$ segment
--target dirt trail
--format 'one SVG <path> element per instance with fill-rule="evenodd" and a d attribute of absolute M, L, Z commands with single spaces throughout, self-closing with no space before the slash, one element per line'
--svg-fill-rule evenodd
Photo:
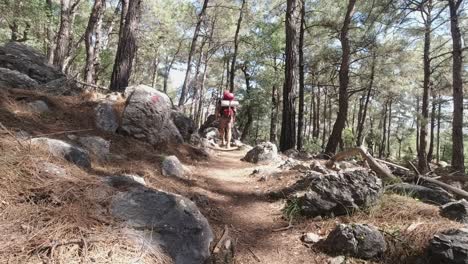
<path fill-rule="evenodd" d="M 296 228 L 280 232 L 272 231 L 288 225 L 282 217 L 281 209 L 285 205 L 281 202 L 270 202 L 264 194 L 265 187 L 258 181 L 258 177 L 251 176 L 254 169 L 263 170 L 275 165 L 265 166 L 246 163 L 239 160 L 246 154 L 241 151 L 234 151 L 226 152 L 218 151 L 216 156 L 210 161 L 203 164 L 198 164 L 193 169 L 193 178 L 195 182 L 192 191 L 208 198 L 208 206 L 204 206 L 204 212 L 218 232 L 224 225 L 228 226 L 233 237 L 237 240 L 236 257 L 237 263 L 323 263 L 323 261 L 315 261 L 317 255 L 311 250 L 302 245 L 300 238 L 303 229 Z"/>

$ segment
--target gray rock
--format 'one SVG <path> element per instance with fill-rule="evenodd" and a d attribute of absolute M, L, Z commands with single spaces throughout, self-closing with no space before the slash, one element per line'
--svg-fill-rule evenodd
<path fill-rule="evenodd" d="M 174 176 L 180 178 L 184 178 L 185 176 L 185 171 L 182 164 L 176 156 L 168 156 L 163 160 L 162 167 L 162 174 L 165 176 Z"/>
<path fill-rule="evenodd" d="M 441 205 L 440 212 L 441 216 L 466 224 L 468 224 L 468 202 L 464 199 L 458 201 L 449 203 L 442 206 Z"/>
<path fill-rule="evenodd" d="M 185 141 L 190 141 L 191 139 L 191 135 L 196 132 L 196 126 L 193 120 L 182 113 L 178 111 L 173 110 L 171 114 L 171 117 L 173 122 L 179 131 Z"/>
<path fill-rule="evenodd" d="M 314 233 L 305 233 L 302 237 L 302 241 L 306 243 L 317 243 L 323 239 L 324 238 Z"/>
<path fill-rule="evenodd" d="M 446 204 L 453 201 L 453 196 L 449 193 L 442 189 L 438 188 L 431 188 L 424 186 L 417 185 L 406 183 L 396 183 L 398 184 L 391 185 L 386 188 L 389 191 L 402 195 L 408 196 L 419 199 L 424 202 L 434 204 L 441 205 Z"/>
<path fill-rule="evenodd" d="M 112 102 L 108 101 L 104 101 L 97 105 L 95 109 L 94 108 L 95 114 L 95 121 L 96 127 L 102 130 L 107 132 L 114 133 L 116 132 L 119 126 L 119 119 L 117 113 L 116 113 Z"/>
<path fill-rule="evenodd" d="M 82 137 L 78 138 L 78 141 L 80 145 L 101 160 L 106 160 L 108 157 L 110 153 L 110 145 L 111 145 L 110 141 L 108 141 L 100 137 L 96 136 L 88 136 L 86 137 Z"/>
<path fill-rule="evenodd" d="M 138 86 L 128 87 L 126 91 L 128 95 L 127 104 L 124 110 L 120 129 L 123 133 L 140 140 L 145 141 L 154 146 L 159 146 L 160 144 L 175 143 L 182 143 L 183 139 L 179 131 L 171 119 L 172 105 L 169 97 L 165 94 L 147 86 L 141 85 Z"/>
<path fill-rule="evenodd" d="M 43 176 L 50 177 L 56 177 L 61 178 L 68 177 L 69 175 L 67 171 L 63 168 L 55 164 L 48 162 L 43 161 L 43 162 L 38 163 L 38 173 Z"/>
<path fill-rule="evenodd" d="M 89 156 L 87 152 L 80 148 L 72 145 L 66 142 L 60 140 L 47 138 L 35 138 L 31 140 L 31 144 L 40 147 L 44 148 L 49 151 L 52 155 L 61 158 L 63 158 L 81 167 L 86 168 L 90 168 L 91 164 Z"/>
<path fill-rule="evenodd" d="M 303 215 L 311 217 L 322 216 L 329 216 L 348 215 L 353 213 L 357 210 L 365 209 L 372 206 L 379 200 L 383 192 L 382 180 L 365 170 L 357 170 L 355 171 L 343 172 L 336 174 L 330 174 L 324 175 L 313 172 L 307 174 L 305 178 L 300 180 L 290 188 L 297 191 L 296 195 Z"/>
<path fill-rule="evenodd" d="M 310 169 L 317 172 L 324 174 L 325 174 L 329 173 L 328 169 L 319 162 L 320 161 L 315 160 L 310 166 Z"/>
<path fill-rule="evenodd" d="M 0 85 L 10 84 L 8 87 L 15 88 L 36 89 L 45 92 L 55 94 L 61 94 L 72 91 L 77 93 L 79 89 L 74 81 L 69 79 L 57 68 L 48 64 L 45 56 L 38 51 L 21 43 L 15 42 L 10 42 L 0 47 L 0 71 Z M 10 72 L 5 71 L 4 69 L 10 70 Z"/>
<path fill-rule="evenodd" d="M 387 246 L 384 237 L 376 227 L 364 224 L 349 224 L 351 225 L 340 224 L 329 234 L 324 243 L 328 251 L 333 252 L 333 254 L 344 254 L 363 259 L 370 259 L 377 258 L 383 255 Z"/>
<path fill-rule="evenodd" d="M 205 129 L 202 134 L 202 137 L 205 139 L 211 140 L 215 141 L 219 139 L 220 134 L 219 133 L 219 129 L 215 127 L 210 127 L 206 129 Z"/>
<path fill-rule="evenodd" d="M 468 264 L 468 229 L 463 228 L 461 229 L 456 229 L 444 231 L 440 233 L 436 234 L 430 242 L 428 249 L 428 263 L 433 264 Z"/>
<path fill-rule="evenodd" d="M 39 85 L 38 82 L 31 78 L 27 75 L 23 73 L 0 67 L 0 87 L 3 88 L 13 88 L 30 89 L 34 89 Z"/>
<path fill-rule="evenodd" d="M 290 158 L 295 158 L 299 155 L 299 151 L 297 149 L 293 148 L 288 150 L 287 150 L 283 152 L 284 155 Z"/>
<path fill-rule="evenodd" d="M 337 256 L 337 257 L 329 259 L 328 262 L 328 264 L 342 264 L 346 263 L 346 258 L 343 256 Z"/>
<path fill-rule="evenodd" d="M 120 193 L 113 197 L 111 204 L 111 211 L 114 216 L 125 221 L 126 224 L 132 228 L 140 230 L 145 230 L 152 233 L 147 238 L 153 244 L 162 246 L 169 254 L 173 259 L 175 264 L 200 264 L 205 262 L 208 258 L 210 254 L 210 245 L 213 240 L 213 233 L 206 219 L 200 212 L 194 203 L 188 199 L 178 195 L 157 191 L 142 187 L 134 189 L 130 191 Z"/>
<path fill-rule="evenodd" d="M 31 134 L 26 131 L 22 130 L 15 132 L 15 135 L 18 139 L 25 140 L 29 139 L 31 136 Z"/>
<path fill-rule="evenodd" d="M 65 77 L 65 75 L 51 65 L 47 64 L 45 56 L 38 51 L 26 45 L 16 42 L 9 42 L 0 48 L 0 67 L 7 68 L 11 70 L 20 72 L 27 75 L 41 84 L 44 84 L 60 78 Z"/>
<path fill-rule="evenodd" d="M 38 100 L 28 103 L 28 108 L 33 112 L 41 114 L 42 113 L 49 112 L 50 110 L 46 102 L 45 102 L 41 100 Z"/>
<path fill-rule="evenodd" d="M 211 115 L 209 116 L 208 116 L 204 124 L 202 124 L 199 130 L 199 134 L 203 136 L 207 133 L 206 130 L 211 128 L 218 129 L 219 125 L 219 121 L 216 117 L 215 115 Z M 232 140 L 238 140 L 240 137 L 240 133 L 235 126 L 233 126 L 232 131 Z"/>
<path fill-rule="evenodd" d="M 111 186 L 116 188 L 125 187 L 129 188 L 146 186 L 146 182 L 145 182 L 144 178 L 141 177 L 137 175 L 128 174 L 124 174 L 122 175 L 116 175 L 107 177 L 107 183 Z"/>
<path fill-rule="evenodd" d="M 256 146 L 246 154 L 243 160 L 252 163 L 257 163 L 270 162 L 276 160 L 278 157 L 278 151 L 276 145 L 270 142 L 265 142 Z"/>

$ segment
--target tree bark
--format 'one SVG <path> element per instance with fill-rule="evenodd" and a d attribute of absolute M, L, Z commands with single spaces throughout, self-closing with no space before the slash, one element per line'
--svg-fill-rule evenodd
<path fill-rule="evenodd" d="M 342 136 L 342 132 L 345 127 L 348 111 L 348 95 L 349 73 L 349 65 L 351 49 L 349 39 L 349 28 L 351 21 L 356 0 L 349 0 L 347 10 L 342 28 L 340 34 L 340 40 L 342 47 L 342 56 L 340 69 L 339 74 L 339 109 L 335 123 L 333 127 L 333 130 L 327 144 L 325 151 L 326 154 L 331 155 L 335 154 L 337 147 Z"/>
<path fill-rule="evenodd" d="M 249 100 L 248 106 L 247 104 L 246 109 L 247 118 L 246 122 L 244 125 L 241 138 L 240 140 L 244 143 L 249 134 L 250 128 L 252 124 L 253 120 L 253 116 L 252 105 Z M 241 68 L 241 69 L 244 74 L 245 78 L 246 88 L 247 98 L 249 98 L 251 91 L 251 85 L 250 80 L 251 82 L 251 76 L 249 72 L 246 64 L 244 64 Z"/>
<path fill-rule="evenodd" d="M 99 65 L 99 61 L 101 44 L 101 31 L 102 21 L 104 13 L 106 2 L 105 0 L 95 0 L 91 13 L 88 24 L 85 34 L 86 58 L 84 81 L 89 84 L 94 84 L 95 86 L 97 80 L 96 76 L 98 71 Z"/>
<path fill-rule="evenodd" d="M 423 17 L 425 23 L 424 46 L 424 54 L 423 58 L 424 62 L 424 72 L 423 89 L 423 93 L 421 111 L 421 122 L 420 127 L 418 161 L 418 168 L 421 173 L 426 173 L 429 169 L 429 165 L 427 161 L 428 136 L 429 104 L 429 95 L 431 83 L 431 61 L 430 57 L 431 47 L 432 15 L 431 17 L 432 7 L 432 0 L 428 0 L 426 4 L 427 5 L 426 14 L 426 18 Z"/>
<path fill-rule="evenodd" d="M 304 55 L 303 51 L 304 45 L 305 18 L 305 1 L 301 0 L 301 13 L 300 28 L 298 48 L 299 58 L 298 65 L 299 63 L 299 106 L 297 136 L 297 149 L 301 151 L 303 147 L 303 143 L 304 113 L 304 96 L 305 84 Z"/>
<path fill-rule="evenodd" d="M 138 28 L 141 10 L 141 6 L 142 0 L 133 0 L 129 2 L 127 12 L 122 11 L 122 15 L 127 14 L 121 18 L 125 20 L 123 27 L 120 32 L 118 47 L 111 79 L 110 90 L 112 91 L 123 92 L 128 85 L 131 74 L 132 73 L 133 61 L 137 51 L 137 35 L 136 35 Z"/>
<path fill-rule="evenodd" d="M 47 52 L 46 50 L 47 56 L 47 61 L 49 64 L 53 64 L 54 55 L 55 51 L 55 35 L 52 29 L 53 25 L 53 7 L 52 0 L 46 0 L 47 12 L 47 24 L 48 24 L 46 29 L 47 45 Z"/>
<path fill-rule="evenodd" d="M 319 82 L 317 85 L 317 91 L 316 102 L 315 107 L 316 105 L 316 109 L 314 112 L 314 116 L 315 124 L 314 126 L 313 137 L 317 139 L 319 138 L 320 128 L 320 112 L 321 94 L 321 90 Z"/>
<path fill-rule="evenodd" d="M 453 76 L 453 99 L 454 101 L 452 129 L 452 139 L 453 143 L 452 148 L 452 168 L 458 171 L 464 172 L 465 168 L 464 163 L 464 154 L 463 131 L 463 82 L 462 75 L 463 67 L 462 44 L 461 34 L 458 21 L 459 15 L 459 8 L 463 0 L 449 0 L 449 4 L 451 25 L 451 32 L 453 44 L 453 68 L 452 72 Z"/>
<path fill-rule="evenodd" d="M 237 26 L 234 39 L 234 51 L 232 59 L 231 70 L 229 82 L 230 84 L 230 93 L 234 92 L 235 88 L 234 84 L 236 68 L 236 62 L 239 44 L 239 34 L 242 22 L 244 12 L 244 8 L 246 3 L 246 0 L 242 0 L 242 4 L 240 10 L 239 18 L 238 19 Z"/>
<path fill-rule="evenodd" d="M 322 143 L 321 148 L 323 149 L 325 148 L 326 140 L 327 128 L 326 124 L 327 110 L 327 105 L 328 101 L 326 100 L 330 100 L 328 97 L 328 91 L 325 86 L 324 89 L 324 97 L 323 112 L 322 121 L 323 127 L 322 132 L 323 130 L 322 137 Z"/>
<path fill-rule="evenodd" d="M 393 99 L 390 99 L 388 109 L 388 120 L 387 137 L 387 145 L 386 149 L 387 151 L 386 156 L 387 158 L 390 157 L 391 153 L 390 143 L 391 135 L 392 116 L 392 111 Z"/>
<path fill-rule="evenodd" d="M 286 30 L 286 45 L 285 52 L 286 56 L 285 71 L 285 79 L 283 91 L 283 104 L 282 121 L 280 141 L 280 150 L 283 151 L 296 147 L 296 114 L 295 105 L 297 86 L 298 42 L 298 27 L 300 24 L 300 0 L 288 0 L 287 3 L 285 30 Z"/>
<path fill-rule="evenodd" d="M 182 86 L 181 94 L 178 105 L 180 107 L 184 105 L 186 99 L 187 87 L 188 84 L 190 80 L 190 74 L 192 66 L 192 59 L 195 52 L 196 48 L 197 41 L 202 22 L 203 22 L 206 10 L 209 0 L 204 0 L 204 2 L 201 10 L 198 16 L 198 20 L 195 28 L 193 37 L 187 63 L 187 67 L 183 85 Z"/>
<path fill-rule="evenodd" d="M 277 128 L 279 109 L 279 93 L 278 88 L 275 81 L 272 88 L 271 101 L 271 108 L 270 129 L 270 142 L 277 144 Z M 277 59 L 275 55 L 274 60 L 274 68 L 275 76 L 278 74 L 278 70 Z"/>
<path fill-rule="evenodd" d="M 74 0 L 76 1 L 68 0 L 61 0 L 61 7 L 60 26 L 56 37 L 55 54 L 54 52 L 53 64 L 58 67 L 63 71 L 65 70 L 65 62 L 71 45 L 70 41 L 72 28 L 73 24 L 72 20 L 77 7 L 81 0 Z"/>
<path fill-rule="evenodd" d="M 430 137 L 429 148 L 427 156 L 427 159 L 428 163 L 431 163 L 433 159 L 434 146 L 435 136 L 436 116 L 437 107 L 436 102 L 436 95 L 434 91 L 434 87 L 432 87 L 432 108 L 431 113 L 430 132 Z"/>
<path fill-rule="evenodd" d="M 383 158 L 385 151 L 386 146 L 386 142 L 387 130 L 386 132 L 387 126 L 387 118 L 388 106 L 388 102 L 386 102 L 383 111 L 382 116 L 384 117 L 382 125 L 382 136 L 380 144 L 379 153 L 379 158 Z"/>
<path fill-rule="evenodd" d="M 358 121 L 357 135 L 356 144 L 357 146 L 361 146 L 363 143 L 363 134 L 364 126 L 366 118 L 372 90 L 373 90 L 373 86 L 375 75 L 376 59 L 376 55 L 375 51 L 373 51 L 372 56 L 372 61 L 370 77 L 369 85 L 365 99 L 365 104 L 364 102 L 362 113 L 359 118 Z"/>
<path fill-rule="evenodd" d="M 441 108 L 442 104 L 440 91 L 439 90 L 438 101 L 437 126 L 437 135 L 436 156 L 437 162 L 439 165 L 440 161 L 440 138 L 441 120 Z"/>

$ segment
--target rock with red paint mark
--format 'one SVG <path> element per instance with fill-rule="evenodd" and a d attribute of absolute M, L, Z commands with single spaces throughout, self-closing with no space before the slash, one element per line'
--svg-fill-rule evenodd
<path fill-rule="evenodd" d="M 127 102 L 123 114 L 121 124 L 120 131 L 125 134 L 149 143 L 155 146 L 170 143 L 182 143 L 183 141 L 181 134 L 171 118 L 172 108 L 172 104 L 170 98 L 165 94 L 148 86 L 142 85 L 127 87 L 125 94 L 127 97 Z"/>

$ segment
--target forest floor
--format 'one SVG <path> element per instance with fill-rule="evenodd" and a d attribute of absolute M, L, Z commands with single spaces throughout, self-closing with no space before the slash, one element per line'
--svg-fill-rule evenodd
<path fill-rule="evenodd" d="M 257 165 L 239 161 L 246 153 L 238 150 L 226 152 L 218 151 L 217 156 L 213 161 L 198 165 L 193 171 L 193 179 L 195 183 L 191 191 L 209 197 L 210 206 L 204 209 L 205 213 L 212 223 L 216 223 L 220 227 L 226 224 L 236 242 L 236 260 L 240 263 L 311 263 L 315 260 L 324 263 L 312 250 L 307 250 L 300 240 L 302 228 L 281 232 L 276 230 L 288 226 L 288 222 L 283 218 L 282 208 L 284 208 L 284 201 L 269 201 L 264 193 L 267 188 L 266 184 L 259 184 L 258 177 L 251 175 L 254 170 L 266 170 L 271 169 L 272 165 Z"/>
<path fill-rule="evenodd" d="M 407 197 L 386 194 L 380 203 L 368 211 L 357 212 L 351 216 L 343 216 L 330 219 L 293 219 L 291 228 L 279 230 L 290 225 L 282 211 L 285 206 L 285 199 L 273 200 L 269 198 L 268 193 L 288 187 L 304 176 L 303 172 L 291 169 L 277 169 L 284 162 L 277 162 L 267 165 L 252 164 L 241 161 L 246 151 L 215 151 L 209 159 L 199 158 L 188 145 L 168 146 L 156 149 L 143 142 L 120 135 L 103 133 L 95 129 L 93 119 L 95 103 L 71 97 L 52 97 L 29 92 L 12 91 L 0 93 L 0 121 L 8 131 L 0 130 L 0 168 L 2 180 L 0 184 L 0 237 L 4 242 L 0 247 L 0 263 L 89 263 L 92 258 L 95 263 L 130 263 L 130 259 L 140 255 L 138 249 L 133 247 L 122 236 L 120 223 L 108 212 L 109 199 L 116 191 L 103 182 L 106 176 L 125 173 L 136 174 L 144 178 L 148 187 L 182 195 L 194 201 L 209 221 L 218 240 L 226 226 L 236 244 L 236 263 L 269 263 L 273 264 L 294 263 L 327 263 L 334 257 L 324 253 L 318 246 L 304 244 L 300 239 L 304 233 L 311 232 L 324 237 L 339 223 L 363 223 L 372 224 L 385 232 L 389 246 L 384 258 L 375 262 L 352 259 L 347 259 L 346 263 L 415 263 L 414 259 L 422 255 L 428 241 L 436 232 L 461 225 L 441 217 L 437 206 L 429 205 Z M 79 136 L 99 136 L 110 141 L 113 158 L 107 161 L 92 160 L 92 168 L 84 170 L 24 144 L 20 145 L 10 133 L 25 131 L 33 137 L 45 136 L 67 140 L 68 131 L 82 131 L 73 133 Z M 188 180 L 162 176 L 160 165 L 163 158 L 168 155 L 177 155 L 191 172 Z M 73 241 L 77 239 L 98 239 L 83 258 L 77 245 L 63 246 L 54 253 L 43 249 L 59 241 Z M 36 165 L 44 161 L 53 162 L 67 171 L 67 177 L 57 177 L 42 175 Z M 45 114 L 33 114 L 24 107 L 24 101 L 46 100 L 52 111 Z M 146 263 L 168 263 L 163 261 L 151 261 Z"/>

